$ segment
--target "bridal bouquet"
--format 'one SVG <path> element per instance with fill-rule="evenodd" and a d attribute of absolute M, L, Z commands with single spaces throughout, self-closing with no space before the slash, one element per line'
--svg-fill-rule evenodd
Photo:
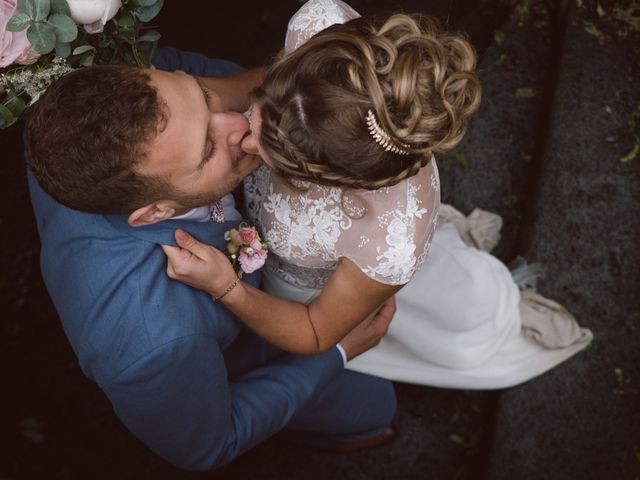
<path fill-rule="evenodd" d="M 241 222 L 238 229 L 232 229 L 226 232 L 224 237 L 227 242 L 227 247 L 226 254 L 239 277 L 244 273 L 251 273 L 261 268 L 266 261 L 268 245 L 262 241 L 255 227 L 249 226 L 246 222 Z"/>
<path fill-rule="evenodd" d="M 148 67 L 160 34 L 144 25 L 155 17 L 162 8 L 164 0 L 0 0 L 0 128 L 7 128 L 24 115 L 54 80 L 75 69 L 96 64 L 126 64 Z"/>

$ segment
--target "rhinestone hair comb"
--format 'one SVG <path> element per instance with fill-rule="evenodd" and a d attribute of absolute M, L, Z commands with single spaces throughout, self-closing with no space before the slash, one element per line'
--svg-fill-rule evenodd
<path fill-rule="evenodd" d="M 369 132 L 376 142 L 387 151 L 401 155 L 410 155 L 409 149 L 410 145 L 402 143 L 396 145 L 389 135 L 380 125 L 373 111 L 370 108 L 367 113 L 366 120 Z"/>

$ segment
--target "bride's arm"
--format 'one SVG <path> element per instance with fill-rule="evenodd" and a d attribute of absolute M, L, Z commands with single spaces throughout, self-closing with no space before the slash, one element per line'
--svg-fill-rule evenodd
<path fill-rule="evenodd" d="M 332 348 L 349 332 L 402 287 L 386 285 L 369 278 L 350 260 L 343 258 L 319 296 L 308 305 L 281 299 L 265 293 L 240 281 L 219 300 L 252 330 L 283 350 L 299 354 L 317 354 Z M 182 236 L 184 232 L 176 231 L 176 239 L 179 247 L 162 246 L 168 257 L 167 273 L 170 277 L 206 291 L 215 297 L 222 295 L 236 280 L 236 276 L 226 256 L 215 248 L 202 244 L 190 236 Z"/>

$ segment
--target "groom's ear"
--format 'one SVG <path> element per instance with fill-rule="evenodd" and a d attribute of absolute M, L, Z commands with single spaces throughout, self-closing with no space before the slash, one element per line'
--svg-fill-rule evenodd
<path fill-rule="evenodd" d="M 131 213 L 128 218 L 129 225 L 133 227 L 138 227 L 153 224 L 167 219 L 175 215 L 175 208 L 168 202 L 160 201 L 140 208 Z"/>

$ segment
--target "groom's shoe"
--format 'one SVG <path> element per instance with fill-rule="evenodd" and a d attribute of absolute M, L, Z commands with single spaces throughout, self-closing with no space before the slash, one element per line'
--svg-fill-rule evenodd
<path fill-rule="evenodd" d="M 393 424 L 380 434 L 376 436 L 361 440 L 358 440 L 341 444 L 327 449 L 325 450 L 337 453 L 351 453 L 382 446 L 393 441 L 397 437 L 398 431 L 396 427 Z"/>

